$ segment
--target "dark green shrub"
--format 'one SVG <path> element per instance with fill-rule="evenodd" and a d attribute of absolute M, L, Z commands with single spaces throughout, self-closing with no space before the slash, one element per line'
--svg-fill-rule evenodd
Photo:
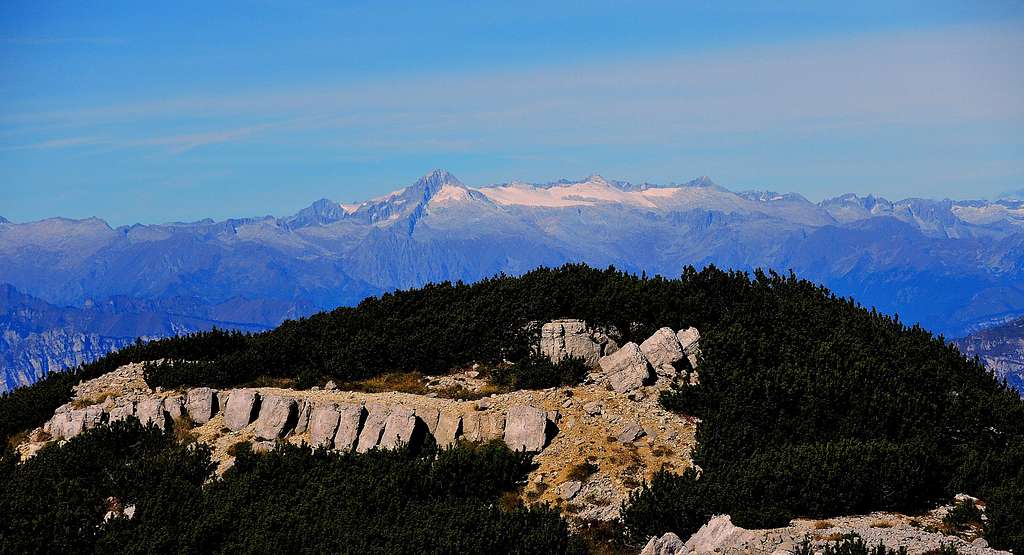
<path fill-rule="evenodd" d="M 504 492 L 512 490 L 530 468 L 527 455 L 511 451 L 501 442 L 439 450 L 429 444 L 420 454 L 402 450 L 362 454 L 330 452 L 283 444 L 263 456 L 239 448 L 236 463 L 221 479 L 207 482 L 213 472 L 208 449 L 199 445 L 181 446 L 170 436 L 132 420 L 81 434 L 62 446 L 52 445 L 21 465 L 0 464 L 4 486 L 0 491 L 0 553 L 184 552 L 189 553 L 259 552 L 412 553 L 567 553 L 581 550 L 556 511 L 545 508 L 501 510 L 498 501 Z M 133 518 L 103 519 L 108 510 L 120 511 L 128 507 L 135 509 Z"/>
<path fill-rule="evenodd" d="M 856 534 L 848 534 L 835 543 L 826 545 L 821 551 L 821 555 L 907 555 L 907 550 L 904 546 L 894 550 L 886 547 L 880 543 L 873 547 L 868 547 L 861 537 Z M 797 547 L 795 555 L 813 555 L 817 552 L 812 548 L 810 542 L 806 540 Z M 947 555 L 945 545 L 937 555 Z M 954 549 L 949 555 L 956 555 L 956 550 Z"/>
<path fill-rule="evenodd" d="M 962 531 L 974 526 L 981 526 L 982 522 L 982 514 L 979 508 L 970 500 L 956 502 L 953 507 L 944 517 L 942 522 L 954 530 Z"/>

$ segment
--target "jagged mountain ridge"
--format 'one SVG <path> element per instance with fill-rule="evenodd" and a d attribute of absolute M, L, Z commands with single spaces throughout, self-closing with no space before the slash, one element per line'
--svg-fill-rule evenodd
<path fill-rule="evenodd" d="M 56 218 L 22 224 L 0 223 L 0 280 L 54 304 L 83 307 L 88 300 L 121 296 L 152 301 L 173 298 L 195 299 L 196 306 L 217 306 L 242 297 L 278 307 L 257 321 L 267 325 L 322 309 L 354 304 L 367 296 L 442 280 L 472 281 L 501 272 L 517 275 L 537 266 L 579 261 L 598 266 L 613 265 L 631 271 L 675 275 L 687 264 L 749 269 L 759 267 L 793 271 L 867 304 L 953 337 L 1024 311 L 1024 201 L 887 200 L 876 196 L 845 195 L 814 204 L 800 195 L 753 191 L 734 193 L 705 177 L 677 185 L 632 184 L 593 176 L 534 185 L 515 182 L 472 188 L 440 169 L 395 192 L 357 204 L 343 204 L 323 198 L 290 217 L 259 217 L 112 228 L 100 219 L 73 220 Z M 251 314 L 225 308 L 216 319 L 243 323 L 256 321 Z"/>
<path fill-rule="evenodd" d="M 978 356 L 984 364 L 998 376 L 1006 380 L 1008 384 L 1024 394 L 1024 318 L 1020 318 L 981 330 L 956 341 L 958 348 L 968 356 Z"/>

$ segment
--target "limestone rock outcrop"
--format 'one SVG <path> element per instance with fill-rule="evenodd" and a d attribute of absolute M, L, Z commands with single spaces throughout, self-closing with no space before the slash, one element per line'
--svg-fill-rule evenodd
<path fill-rule="evenodd" d="M 700 337 L 699 331 L 695 327 L 690 327 L 677 333 L 677 338 L 685 354 L 693 369 L 697 369 L 699 361 L 700 351 L 699 345 Z"/>
<path fill-rule="evenodd" d="M 504 441 L 512 450 L 540 451 L 546 445 L 546 433 L 547 417 L 544 411 L 530 406 L 519 405 L 509 408 L 506 420 L 504 435 Z"/>
<path fill-rule="evenodd" d="M 164 402 L 162 398 L 157 397 L 155 398 L 149 398 L 141 400 L 137 405 L 136 410 L 136 416 L 143 426 L 153 425 L 161 429 L 166 429 L 169 424 L 168 416 L 164 408 Z"/>
<path fill-rule="evenodd" d="M 336 433 L 334 437 L 334 448 L 340 450 L 349 451 L 355 448 L 359 436 L 359 432 L 365 415 L 365 411 L 362 405 L 345 404 L 339 406 L 339 419 Z"/>
<path fill-rule="evenodd" d="M 650 365 L 637 345 L 630 341 L 614 353 L 600 359 L 600 366 L 606 376 L 607 381 L 617 393 L 627 393 L 648 384 L 652 379 L 652 375 Z"/>
<path fill-rule="evenodd" d="M 251 389 L 238 389 L 231 392 L 228 398 L 224 412 L 224 418 L 225 424 L 231 431 L 236 431 L 246 426 L 254 420 L 257 413 L 257 407 L 260 400 L 257 392 Z"/>
<path fill-rule="evenodd" d="M 330 404 L 320 405 L 312 409 L 310 419 L 309 428 L 311 443 L 314 448 L 326 447 L 330 448 L 334 445 L 335 435 L 339 425 L 340 413 L 336 404 Z"/>
<path fill-rule="evenodd" d="M 719 515 L 712 518 L 687 540 L 683 548 L 685 553 L 701 554 L 723 552 L 725 547 L 746 546 L 753 544 L 757 540 L 756 536 L 749 531 L 738 527 L 733 524 L 729 515 Z"/>
<path fill-rule="evenodd" d="M 196 424 L 204 424 L 210 420 L 218 411 L 216 391 L 207 387 L 198 387 L 188 391 L 185 404 L 188 415 Z"/>
<path fill-rule="evenodd" d="M 617 344 L 605 334 L 589 330 L 585 321 L 576 319 L 563 319 L 545 323 L 541 329 L 540 352 L 554 362 L 558 362 L 568 357 L 573 357 L 583 359 L 587 365 L 592 367 L 596 365 L 601 357 L 610 353 L 617 349 Z"/>
<path fill-rule="evenodd" d="M 368 413 L 357 440 L 356 451 L 360 453 L 364 453 L 374 448 L 379 444 L 384 431 L 389 413 L 389 408 L 381 405 L 374 404 L 367 407 Z"/>
<path fill-rule="evenodd" d="M 385 449 L 393 449 L 401 445 L 407 445 L 411 443 L 417 428 L 417 419 L 413 410 L 407 407 L 402 406 L 398 406 L 391 409 L 385 421 L 384 429 L 378 444 L 379 447 Z"/>
<path fill-rule="evenodd" d="M 270 440 L 282 437 L 289 428 L 294 426 L 294 422 L 297 410 L 297 402 L 293 399 L 280 396 L 266 396 L 261 402 L 260 408 L 254 431 L 256 436 L 261 439 Z"/>
<path fill-rule="evenodd" d="M 180 395 L 173 395 L 164 398 L 164 410 L 171 419 L 173 421 L 179 420 L 185 416 L 185 398 Z"/>
<path fill-rule="evenodd" d="M 651 538 L 639 554 L 642 555 L 682 555 L 687 552 L 684 549 L 684 543 L 675 533 L 667 532 L 663 536 Z"/>
<path fill-rule="evenodd" d="M 674 364 L 684 358 L 684 352 L 675 332 L 671 328 L 663 327 L 658 330 L 646 340 L 640 344 L 639 348 L 650 364 L 655 370 L 659 377 L 673 378 L 677 375 Z"/>
<path fill-rule="evenodd" d="M 434 436 L 437 444 L 442 447 L 450 447 L 462 434 L 462 419 L 461 415 L 445 412 L 440 412 L 438 423 Z"/>

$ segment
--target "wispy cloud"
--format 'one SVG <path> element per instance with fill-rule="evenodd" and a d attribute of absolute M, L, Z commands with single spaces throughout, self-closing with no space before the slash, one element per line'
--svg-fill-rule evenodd
<path fill-rule="evenodd" d="M 50 36 L 0 36 L 0 43 L 12 45 L 31 46 L 79 45 L 112 46 L 126 44 L 126 40 L 117 37 L 97 36 L 62 37 Z"/>
<path fill-rule="evenodd" d="M 50 135 L 25 144 L 38 149 L 97 147 L 162 149 L 175 155 L 202 147 L 255 140 L 300 141 L 351 148 L 462 150 L 534 146 L 662 144 L 701 134 L 748 134 L 773 129 L 799 134 L 862 131 L 887 126 L 950 126 L 1024 121 L 1024 67 L 1018 54 L 1024 50 L 1024 35 L 1015 26 L 977 25 L 918 32 L 896 32 L 687 55 L 444 75 L 410 75 L 343 86 L 299 87 L 201 97 L 181 96 L 158 101 L 121 103 L 81 109 L 26 113 L 0 113 L 0 126 L 17 136 Z M 60 138 L 59 129 L 78 131 L 79 138 Z"/>

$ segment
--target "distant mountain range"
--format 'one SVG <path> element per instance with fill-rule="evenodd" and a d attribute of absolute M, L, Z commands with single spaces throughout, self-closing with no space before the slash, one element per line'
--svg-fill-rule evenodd
<path fill-rule="evenodd" d="M 265 217 L 111 228 L 103 220 L 55 218 L 23 224 L 0 219 L 0 281 L 48 303 L 87 311 L 131 300 L 150 308 L 134 312 L 196 318 L 204 325 L 229 322 L 234 326 L 264 327 L 323 309 L 354 304 L 369 295 L 445 280 L 473 281 L 497 273 L 519 274 L 538 266 L 580 261 L 596 266 L 614 265 L 629 271 L 677 275 L 685 264 L 743 269 L 772 268 L 823 283 L 836 292 L 953 338 L 1024 313 L 1024 200 L 968 201 L 909 199 L 893 202 L 880 197 L 845 195 L 814 204 L 799 195 L 768 192 L 732 192 L 703 177 L 680 185 L 635 184 L 593 177 L 540 184 L 514 183 L 469 188 L 445 171 L 433 171 L 405 189 L 355 205 L 322 199 L 289 217 Z M 192 328 L 138 318 L 123 337 L 164 335 Z M 25 372 L 27 362 L 5 362 L 4 373 Z M 51 329 L 32 320 L 37 334 Z M 5 344 L 0 360 L 11 360 Z M 92 322 L 79 331 L 93 334 Z"/>
<path fill-rule="evenodd" d="M 0 284 L 0 392 L 36 381 L 52 371 L 58 371 L 95 359 L 110 351 L 127 345 L 139 338 L 143 340 L 210 329 L 214 326 L 252 331 L 268 329 L 264 324 L 225 322 L 211 319 L 200 306 L 177 304 L 175 299 L 158 302 L 138 301 L 122 297 L 110 299 L 102 304 L 87 303 L 85 308 L 56 306 L 18 291 L 12 285 Z M 194 314 L 181 314 L 190 311 Z"/>
<path fill-rule="evenodd" d="M 1000 377 L 1005 379 L 1013 387 L 1024 394 L 1024 318 L 1019 318 L 1006 323 L 988 328 L 956 341 L 958 348 L 969 357 L 978 356 L 986 366 Z"/>

